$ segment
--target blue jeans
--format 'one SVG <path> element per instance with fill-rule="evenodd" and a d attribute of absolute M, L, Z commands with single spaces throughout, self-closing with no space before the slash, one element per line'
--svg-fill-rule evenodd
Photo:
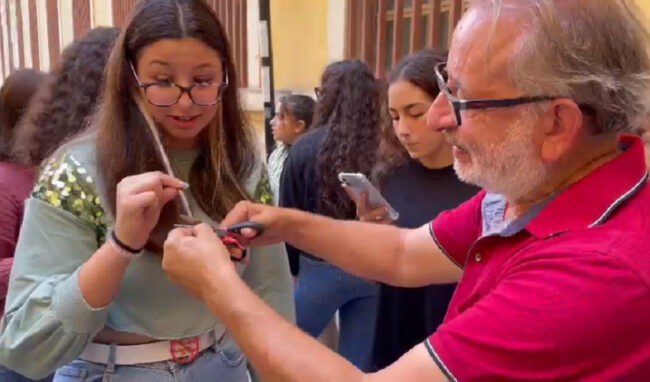
<path fill-rule="evenodd" d="M 301 255 L 300 262 L 300 271 L 295 292 L 295 298 L 297 325 L 304 331 L 314 337 L 319 337 L 338 309 L 340 322 L 339 354 L 363 371 L 371 371 L 371 357 L 378 299 L 379 286 L 346 273 L 340 269 L 328 263 L 315 261 Z"/>
<path fill-rule="evenodd" d="M 52 376 L 47 377 L 43 379 L 36 381 L 27 378 L 15 372 L 0 365 L 0 382 L 47 382 L 52 381 Z"/>
<path fill-rule="evenodd" d="M 131 365 L 115 365 L 107 360 L 108 364 L 99 364 L 77 359 L 70 364 L 58 369 L 54 377 L 54 382 L 171 382 L 201 382 L 205 381 L 244 382 L 249 381 L 245 358 L 230 336 L 226 335 L 220 342 L 205 350 L 191 363 L 185 365 L 170 361 L 165 361 L 145 364 Z"/>

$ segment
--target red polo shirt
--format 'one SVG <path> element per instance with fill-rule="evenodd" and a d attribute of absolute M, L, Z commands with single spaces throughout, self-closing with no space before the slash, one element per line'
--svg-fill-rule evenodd
<path fill-rule="evenodd" d="M 498 199 L 483 192 L 457 209 L 440 215 L 431 225 L 432 237 L 449 257 L 462 266 L 464 273 L 449 307 L 445 321 L 425 343 L 435 361 L 451 380 L 538 380 L 641 381 L 650 380 L 650 189 L 647 185 L 643 143 L 637 137 L 623 136 L 620 142 L 625 151 L 621 155 L 554 197 L 542 206 L 500 230 L 490 226 L 503 210 Z"/>

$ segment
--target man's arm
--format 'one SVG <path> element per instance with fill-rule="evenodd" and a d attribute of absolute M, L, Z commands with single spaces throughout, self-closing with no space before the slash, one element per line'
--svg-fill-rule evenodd
<path fill-rule="evenodd" d="M 222 223 L 223 227 L 247 221 L 254 221 L 267 226 L 263 237 L 252 241 L 252 244 L 285 241 L 306 252 L 322 258 L 354 275 L 396 286 L 415 287 L 439 283 L 448 283 L 457 282 L 462 274 L 462 269 L 446 256 L 433 239 L 427 226 L 416 229 L 402 229 L 392 226 L 350 221 L 340 221 L 299 211 L 258 205 L 241 201 Z"/>
<path fill-rule="evenodd" d="M 249 360 L 265 381 L 345 381 L 356 382 L 431 381 L 443 381 L 447 380 L 422 344 L 415 347 L 391 366 L 374 374 L 364 374 L 340 356 L 283 319 L 265 304 L 253 293 L 231 269 L 222 269 L 222 275 L 209 279 L 215 281 L 204 290 L 205 301 L 212 312 L 217 315 L 228 329 Z"/>
<path fill-rule="evenodd" d="M 250 362 L 265 381 L 313 381 L 386 382 L 407 380 L 422 381 L 440 381 L 444 378 L 435 361 L 428 354 L 423 345 L 418 346 L 389 368 L 371 375 L 365 375 L 348 362 L 282 318 L 261 300 L 240 278 L 230 258 L 231 254 L 208 225 L 202 224 L 190 229 L 177 229 L 171 231 L 165 244 L 162 266 L 169 276 L 170 280 L 190 294 L 203 301 L 228 329 Z"/>

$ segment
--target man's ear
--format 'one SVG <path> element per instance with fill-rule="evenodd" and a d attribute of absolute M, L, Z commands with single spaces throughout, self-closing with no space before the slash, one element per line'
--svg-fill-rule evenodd
<path fill-rule="evenodd" d="M 541 154 L 543 160 L 548 163 L 555 162 L 566 155 L 566 153 L 574 147 L 575 141 L 583 131 L 583 115 L 581 109 L 574 101 L 567 99 L 559 99 L 554 101 L 546 114 L 542 116 L 543 141 L 542 145 Z"/>

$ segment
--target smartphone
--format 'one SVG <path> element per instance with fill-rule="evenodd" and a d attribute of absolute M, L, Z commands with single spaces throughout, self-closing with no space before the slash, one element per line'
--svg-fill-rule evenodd
<path fill-rule="evenodd" d="M 382 207 L 387 207 L 388 209 L 387 217 L 393 220 L 397 220 L 399 216 L 398 212 L 394 210 L 381 194 L 366 177 L 363 173 L 340 173 L 338 176 L 339 180 L 343 185 L 347 185 L 356 198 L 360 198 L 362 193 L 366 192 L 368 196 L 368 207 L 374 209 Z"/>

